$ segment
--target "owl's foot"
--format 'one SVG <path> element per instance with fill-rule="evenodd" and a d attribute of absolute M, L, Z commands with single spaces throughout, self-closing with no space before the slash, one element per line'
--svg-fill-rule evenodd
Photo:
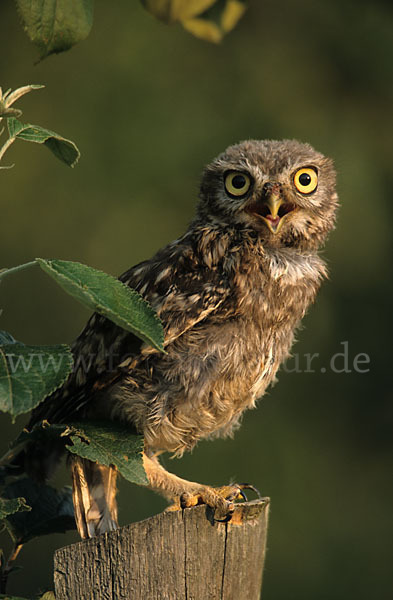
<path fill-rule="evenodd" d="M 249 489 L 260 495 L 256 488 L 249 484 L 232 484 L 216 488 L 183 479 L 167 471 L 160 465 L 156 456 L 149 456 L 143 453 L 144 468 L 149 482 L 149 487 L 163 495 L 174 503 L 167 508 L 168 511 L 180 510 L 201 504 L 206 504 L 214 510 L 217 521 L 226 522 L 230 520 L 235 509 L 235 502 L 240 499 L 247 500 L 244 490 Z"/>
<path fill-rule="evenodd" d="M 175 500 L 174 504 L 170 505 L 166 510 L 173 511 L 192 507 L 198 505 L 205 504 L 211 508 L 217 516 L 221 516 L 223 518 L 213 518 L 217 522 L 230 522 L 235 509 L 235 503 L 238 499 L 248 501 L 244 489 L 250 489 L 256 492 L 260 498 L 258 490 L 253 486 L 249 484 L 231 484 L 215 488 L 208 486 L 198 486 L 198 489 L 193 492 L 189 491 L 184 492 Z"/>
<path fill-rule="evenodd" d="M 230 521 L 235 509 L 235 502 L 238 500 L 248 500 L 244 492 L 245 489 L 251 489 L 259 493 L 254 487 L 248 484 L 231 484 L 215 488 L 207 486 L 202 486 L 196 493 L 192 494 L 188 492 L 184 492 L 179 499 L 180 505 L 182 509 L 191 507 L 200 504 L 206 504 L 224 518 L 214 520 L 221 522 L 226 522 Z"/>

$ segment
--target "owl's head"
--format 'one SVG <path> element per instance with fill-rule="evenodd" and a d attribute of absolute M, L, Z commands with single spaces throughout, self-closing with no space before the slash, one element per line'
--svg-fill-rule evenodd
<path fill-rule="evenodd" d="M 314 150 L 310 145 L 301 143 L 295 140 L 271 141 L 262 141 L 250 140 L 231 146 L 206 167 L 202 179 L 199 209 L 200 216 L 211 221 L 256 231 L 265 245 L 275 247 L 294 247 L 305 250 L 318 248 L 324 241 L 328 233 L 334 226 L 338 200 L 335 187 L 335 173 L 332 161 Z"/>

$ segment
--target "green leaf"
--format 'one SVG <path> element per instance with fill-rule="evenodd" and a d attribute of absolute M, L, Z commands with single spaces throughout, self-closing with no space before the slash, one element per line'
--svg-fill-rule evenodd
<path fill-rule="evenodd" d="M 234 28 L 247 9 L 245 0 L 218 0 L 214 5 L 202 14 L 195 18 L 181 20 L 185 29 L 197 37 L 210 42 L 217 43 L 221 42 L 224 36 Z"/>
<path fill-rule="evenodd" d="M 217 0 L 142 0 L 142 3 L 149 12 L 159 19 L 167 23 L 172 23 L 176 21 L 180 21 L 185 19 L 189 19 L 203 12 L 214 4 Z"/>
<path fill-rule="evenodd" d="M 141 485 L 148 483 L 143 466 L 142 455 L 144 443 L 143 436 L 138 434 L 128 426 L 110 421 L 88 422 L 83 422 L 71 424 L 50 424 L 46 421 L 42 421 L 30 431 L 24 430 L 10 447 L 14 448 L 29 443 L 46 443 L 52 440 L 55 444 L 58 439 L 63 438 L 66 448 L 72 453 L 87 459 L 107 466 L 114 465 L 123 477 L 132 482 Z"/>
<path fill-rule="evenodd" d="M 5 499 L 0 497 L 0 519 L 3 519 L 17 512 L 22 511 L 30 511 L 31 507 L 27 505 L 25 500 L 23 497 L 19 497 L 10 499 Z"/>
<path fill-rule="evenodd" d="M 103 272 L 76 262 L 57 260 L 52 260 L 37 258 L 38 263 L 44 271 L 54 278 L 57 283 L 67 292 L 87 307 L 103 315 L 121 327 L 133 333 L 141 339 L 159 350 L 163 350 L 163 343 L 164 337 L 162 325 L 156 314 L 147 302 L 136 292 L 115 278 Z"/>
<path fill-rule="evenodd" d="M 24 125 L 18 119 L 14 118 L 8 118 L 7 120 L 7 124 L 9 135 L 12 138 L 17 136 L 23 129 Z"/>
<path fill-rule="evenodd" d="M 18 9 L 26 32 L 31 41 L 38 47 L 41 59 L 53 53 L 57 53 L 67 50 L 80 41 L 84 40 L 91 30 L 93 18 L 93 0 L 17 0 Z"/>
<path fill-rule="evenodd" d="M 0 411 L 10 413 L 13 419 L 20 414 L 28 412 L 39 404 L 50 394 L 63 384 L 72 369 L 73 361 L 70 349 L 67 345 L 44 346 L 30 346 L 14 341 L 0 345 Z M 3 340 L 7 333 L 2 331 L 1 335 Z"/>
<path fill-rule="evenodd" d="M 80 153 L 76 145 L 71 141 L 52 131 L 48 130 L 36 125 L 24 124 L 14 118 L 8 118 L 7 123 L 9 134 L 11 138 L 13 137 L 27 141 L 43 144 L 60 160 L 72 167 L 77 163 L 80 157 Z"/>
<path fill-rule="evenodd" d="M 29 443 L 41 443 L 45 444 L 49 441 L 53 441 L 55 443 L 61 438 L 65 438 L 72 433 L 75 433 L 75 430 L 64 424 L 50 424 L 47 420 L 43 420 L 35 425 L 31 430 L 24 429 L 12 443 L 10 447 L 14 449 Z"/>
<path fill-rule="evenodd" d="M 71 445 L 66 446 L 69 451 L 81 457 L 106 466 L 115 466 L 123 477 L 129 481 L 141 485 L 146 485 L 148 481 L 143 466 L 142 456 L 143 446 L 143 436 L 133 433 L 130 428 L 118 423 L 108 422 L 84 423 L 75 423 L 71 425 L 76 433 L 70 435 Z"/>
<path fill-rule="evenodd" d="M 39 600 L 55 600 L 55 596 L 54 592 L 50 591 L 46 591 L 43 595 L 36 599 Z M 18 597 L 0 594 L 0 599 L 9 600 L 29 600 L 29 599 Z"/>
<path fill-rule="evenodd" d="M 58 490 L 51 486 L 35 482 L 29 478 L 22 478 L 8 485 L 3 491 L 3 496 L 11 498 L 23 496 L 31 508 L 30 512 L 15 513 L 7 517 L 8 526 L 19 543 L 25 543 L 35 537 L 52 533 L 63 533 L 68 530 L 75 529 L 75 524 L 71 488 L 67 487 Z"/>
<path fill-rule="evenodd" d="M 13 336 L 9 333 L 5 331 L 0 330 L 0 345 L 6 344 L 10 344 L 17 343 L 17 342 Z"/>

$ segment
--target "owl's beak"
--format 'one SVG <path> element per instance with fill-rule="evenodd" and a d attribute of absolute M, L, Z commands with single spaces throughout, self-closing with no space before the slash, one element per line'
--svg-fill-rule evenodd
<path fill-rule="evenodd" d="M 279 183 L 272 183 L 268 182 L 264 186 L 261 198 L 255 202 L 255 200 L 246 208 L 247 212 L 257 218 L 262 219 L 272 233 L 275 234 L 279 232 L 285 219 L 286 215 L 295 210 L 296 210 L 296 205 L 290 202 L 288 202 L 285 196 L 285 191 Z"/>
<path fill-rule="evenodd" d="M 279 232 L 287 214 L 295 210 L 296 206 L 293 204 L 286 201 L 281 185 L 276 183 L 267 183 L 264 187 L 264 191 L 262 201 L 262 210 L 258 211 L 260 216 L 266 224 L 271 232 L 275 234 Z"/>
<path fill-rule="evenodd" d="M 279 215 L 279 211 L 280 207 L 283 203 L 283 200 L 280 194 L 272 191 L 270 195 L 266 198 L 265 202 L 265 206 L 267 206 L 270 212 L 266 211 L 266 215 L 261 215 L 263 219 L 268 226 L 270 230 L 274 234 L 278 232 L 281 227 L 282 223 L 282 219 Z"/>

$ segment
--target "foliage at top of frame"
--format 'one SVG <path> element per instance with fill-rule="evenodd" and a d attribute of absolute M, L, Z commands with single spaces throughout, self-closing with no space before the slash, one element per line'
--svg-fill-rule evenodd
<path fill-rule="evenodd" d="M 87 37 L 92 27 L 93 19 L 94 0 L 34 0 L 17 0 L 18 11 L 24 28 L 29 38 L 38 49 L 40 59 L 67 50 Z M 206 41 L 216 43 L 220 42 L 224 36 L 234 28 L 246 10 L 246 0 L 141 0 L 145 9 L 158 19 L 168 24 L 179 22 L 192 34 Z"/>

